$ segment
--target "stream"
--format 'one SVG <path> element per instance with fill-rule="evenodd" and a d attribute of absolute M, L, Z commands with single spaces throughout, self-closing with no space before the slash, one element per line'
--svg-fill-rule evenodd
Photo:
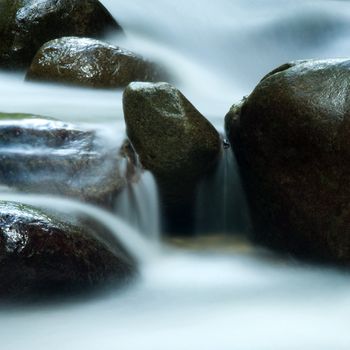
<path fill-rule="evenodd" d="M 49 305 L 0 306 L 0 350 L 97 350 L 164 350 L 233 350 L 349 350 L 350 334 L 347 326 L 350 310 L 350 278 L 347 273 L 329 267 L 311 266 L 287 256 L 276 256 L 270 252 L 252 246 L 238 235 L 228 233 L 227 224 L 241 230 L 247 213 L 234 159 L 230 154 L 224 159 L 212 184 L 206 188 L 213 192 L 220 184 L 223 188 L 212 203 L 214 210 L 206 211 L 208 205 L 198 209 L 197 237 L 191 241 L 185 239 L 162 242 L 160 236 L 157 187 L 151 174 L 145 173 L 140 184 L 120 196 L 117 205 L 119 216 L 114 216 L 99 208 L 62 198 L 2 193 L 1 198 L 46 207 L 60 211 L 82 213 L 103 224 L 140 263 L 140 276 L 125 288 L 107 291 L 90 298 Z M 141 54 L 165 66 L 174 78 L 175 84 L 202 114 L 208 118 L 219 131 L 223 133 L 224 117 L 231 105 L 250 93 L 263 76 L 277 66 L 291 60 L 310 58 L 347 57 L 350 49 L 350 4 L 346 1 L 270 0 L 151 0 L 102 0 L 104 4 L 125 30 L 126 37 L 108 37 L 109 42 Z M 123 140 L 125 133 L 122 105 L 122 91 L 93 90 L 25 82 L 23 75 L 0 72 L 0 112 L 33 113 L 101 129 L 109 135 L 105 140 Z M 216 237 L 200 234 L 209 227 L 220 234 Z M 209 204 L 213 198 L 209 192 L 200 194 Z M 233 215 L 228 208 L 235 208 L 239 214 Z"/>

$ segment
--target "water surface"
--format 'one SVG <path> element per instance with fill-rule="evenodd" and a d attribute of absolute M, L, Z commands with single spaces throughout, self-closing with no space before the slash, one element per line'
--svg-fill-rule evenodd
<path fill-rule="evenodd" d="M 347 321 L 350 310 L 350 276 L 335 270 L 301 264 L 288 257 L 277 258 L 267 253 L 258 252 L 246 245 L 238 245 L 236 241 L 220 242 L 218 238 L 208 244 L 199 243 L 195 250 L 161 248 L 155 259 L 142 261 L 140 278 L 126 289 L 115 291 L 87 300 L 66 304 L 16 309 L 7 308 L 0 311 L 1 348 L 5 350 L 31 349 L 40 350 L 94 350 L 98 349 L 189 350 L 235 349 L 244 350 L 349 350 L 350 338 Z M 349 55 L 350 39 L 350 5 L 345 1 L 267 0 L 176 0 L 129 1 L 121 0 L 104 0 L 103 2 L 125 29 L 127 37 L 110 37 L 109 41 L 153 59 L 167 67 L 174 77 L 176 84 L 197 108 L 222 132 L 224 116 L 232 104 L 248 94 L 268 71 L 287 61 L 305 58 L 343 57 Z M 96 91 L 43 84 L 23 83 L 23 76 L 0 73 L 0 110 L 4 112 L 21 112 L 41 114 L 108 130 L 111 137 L 121 140 L 125 134 L 120 91 Z M 146 179 L 147 189 L 134 189 L 142 203 L 140 224 L 144 237 L 150 237 L 148 230 L 157 230 L 154 189 L 145 198 L 143 194 L 153 188 L 152 182 Z M 121 205 L 125 217 L 135 221 L 131 212 L 135 207 L 125 200 Z"/>

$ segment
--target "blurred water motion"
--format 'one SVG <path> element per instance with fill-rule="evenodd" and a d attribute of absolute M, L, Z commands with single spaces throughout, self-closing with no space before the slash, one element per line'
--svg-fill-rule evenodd
<path fill-rule="evenodd" d="M 350 310 L 350 277 L 345 273 L 329 269 L 306 266 L 285 257 L 279 258 L 252 248 L 229 252 L 210 240 L 210 245 L 197 246 L 195 251 L 179 249 L 173 249 L 142 268 L 142 278 L 126 290 L 111 293 L 100 298 L 71 304 L 43 308 L 3 309 L 0 314 L 1 348 L 5 350 L 31 349 L 72 350 L 156 349 L 247 350 L 349 350 L 350 338 L 347 321 Z M 232 104 L 248 94 L 269 70 L 287 61 L 304 58 L 323 58 L 348 56 L 350 44 L 350 4 L 344 1 L 266 0 L 220 0 L 214 1 L 192 0 L 159 0 L 147 1 L 103 0 L 104 4 L 125 29 L 126 37 L 110 37 L 111 42 L 144 55 L 162 63 L 172 72 L 176 79 L 176 84 L 196 107 L 222 131 L 224 116 Z M 69 121 L 85 123 L 113 130 L 119 135 L 125 135 L 120 91 L 96 91 L 28 83 L 23 83 L 23 76 L 0 73 L 0 110 L 4 112 L 21 112 L 42 114 Z"/>

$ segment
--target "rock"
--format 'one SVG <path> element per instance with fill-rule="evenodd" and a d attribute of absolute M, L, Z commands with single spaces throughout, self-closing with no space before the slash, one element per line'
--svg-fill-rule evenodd
<path fill-rule="evenodd" d="M 50 215 L 50 216 L 32 207 L 8 202 L 0 201 L 0 298 L 19 298 L 37 296 L 47 296 L 78 291 L 85 291 L 92 287 L 113 282 L 125 282 L 135 271 L 134 263 L 122 253 L 110 248 L 103 239 L 81 227 L 66 223 Z"/>
<path fill-rule="evenodd" d="M 50 81 L 96 88 L 116 88 L 123 87 L 136 80 L 143 81 L 156 81 L 160 79 L 161 75 L 160 71 L 155 64 L 145 60 L 141 57 L 129 51 L 92 39 L 73 37 L 66 37 L 54 40 L 43 45 L 35 56 L 27 73 L 26 80 L 35 80 Z"/>
<path fill-rule="evenodd" d="M 123 104 L 128 136 L 138 155 L 143 166 L 154 174 L 159 185 L 162 200 L 167 210 L 167 215 L 180 230 L 186 230 L 191 212 L 190 208 L 193 204 L 194 196 L 196 187 L 201 178 L 213 168 L 217 161 L 221 151 L 221 138 L 215 129 L 176 88 L 166 83 L 159 83 L 155 84 L 138 82 L 129 84 L 124 93 Z M 173 228 L 167 227 L 168 231 Z"/>
<path fill-rule="evenodd" d="M 45 193 L 52 193 L 76 198 L 80 200 L 92 202 L 108 207 L 112 205 L 115 195 L 131 181 L 136 181 L 135 164 L 130 155 L 119 149 L 119 145 L 105 146 L 99 134 L 91 130 L 87 130 L 72 124 L 37 116 L 0 114 L 0 184 L 16 188 L 24 192 Z"/>
<path fill-rule="evenodd" d="M 250 206 L 254 227 L 254 238 L 260 243 L 308 258 L 347 264 L 350 260 L 350 102 L 349 96 L 350 86 L 350 59 L 298 61 L 281 66 L 265 77 L 257 86 L 250 96 L 239 106 L 234 106 L 226 117 L 226 129 L 239 162 Z"/>
<path fill-rule="evenodd" d="M 53 39 L 65 36 L 74 36 L 100 38 L 111 32 L 121 32 L 121 28 L 102 4 L 96 0 L 43 0 L 39 1 L 35 0 L 0 0 L 0 67 L 13 69 L 18 68 L 27 68 L 38 49 L 46 42 Z"/>

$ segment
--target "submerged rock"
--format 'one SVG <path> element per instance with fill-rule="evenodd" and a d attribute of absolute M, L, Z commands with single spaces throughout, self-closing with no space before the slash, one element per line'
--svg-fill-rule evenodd
<path fill-rule="evenodd" d="M 128 136 L 140 158 L 142 165 L 154 174 L 160 187 L 161 195 L 165 206 L 168 210 L 168 216 L 179 229 L 185 230 L 192 211 L 188 208 L 193 205 L 193 199 L 196 187 L 201 178 L 213 168 L 221 151 L 221 138 L 215 129 L 182 94 L 179 90 L 167 83 L 159 83 L 155 84 L 138 82 L 130 84 L 124 92 L 123 103 Z"/>
<path fill-rule="evenodd" d="M 343 263 L 350 263 L 350 104 L 349 96 L 350 86 L 350 59 L 316 61 L 298 61 L 281 66 L 265 77 L 246 100 L 239 106 L 234 106 L 226 117 L 226 128 L 239 162 L 250 206 L 254 227 L 254 237 L 261 243 L 306 257 Z"/>
<path fill-rule="evenodd" d="M 134 181 L 135 164 L 129 154 L 119 149 L 120 144 L 107 147 L 102 143 L 101 136 L 94 131 L 84 129 L 75 125 L 55 120 L 46 119 L 39 116 L 0 114 L 0 184 L 10 186 L 25 192 L 48 193 L 63 195 L 108 206 L 112 204 L 114 196 L 130 181 Z"/>
<path fill-rule="evenodd" d="M 123 87 L 136 80 L 141 81 L 156 81 L 160 79 L 161 75 L 159 68 L 154 64 L 131 52 L 105 43 L 97 40 L 84 38 L 72 37 L 66 37 L 54 40 L 43 45 L 35 56 L 29 69 L 26 78 L 28 80 L 37 80 L 50 81 L 99 88 L 114 88 Z"/>
<path fill-rule="evenodd" d="M 81 227 L 66 223 L 29 206 L 8 202 L 0 201 L 0 298 L 28 297 L 39 295 L 59 294 L 81 290 L 91 287 L 112 282 L 124 282 L 132 275 L 135 270 L 133 263 L 123 254 L 111 249 L 99 236 L 92 233 Z"/>
<path fill-rule="evenodd" d="M 121 28 L 102 4 L 96 0 L 21 0 L 0 0 L 0 67 L 5 68 L 23 68 L 28 67 L 37 50 L 46 42 L 55 38 L 66 36 L 74 36 L 100 38 L 112 31 L 116 32 L 121 31 Z"/>

